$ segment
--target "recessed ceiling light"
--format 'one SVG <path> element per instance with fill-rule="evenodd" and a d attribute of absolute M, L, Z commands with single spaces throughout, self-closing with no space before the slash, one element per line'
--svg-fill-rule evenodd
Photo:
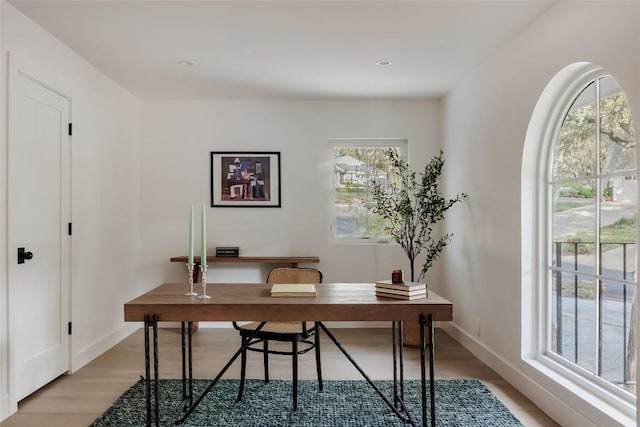
<path fill-rule="evenodd" d="M 386 67 L 392 65 L 392 62 L 388 60 L 381 60 L 376 62 L 376 65 L 382 67 Z"/>
<path fill-rule="evenodd" d="M 195 65 L 196 64 L 192 61 L 188 60 L 179 60 L 178 63 L 181 66 L 187 67 L 191 67 Z"/>

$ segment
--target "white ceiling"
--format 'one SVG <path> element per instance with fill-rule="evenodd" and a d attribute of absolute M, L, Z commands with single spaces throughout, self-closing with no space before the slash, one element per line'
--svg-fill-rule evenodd
<path fill-rule="evenodd" d="M 11 4 L 138 97 L 145 99 L 170 98 L 334 98 L 441 97 L 472 68 L 505 44 L 550 5 L 551 1 L 357 1 L 153 1 L 102 1 L 98 0 L 64 1 L 8 0 Z M 375 66 L 378 60 L 390 60 L 394 64 L 388 67 Z M 195 66 L 187 67 L 177 64 L 182 59 L 194 62 Z"/>

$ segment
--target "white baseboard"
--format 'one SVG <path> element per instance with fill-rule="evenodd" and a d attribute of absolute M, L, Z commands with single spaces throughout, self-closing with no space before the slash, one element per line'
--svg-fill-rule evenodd
<path fill-rule="evenodd" d="M 591 420 L 588 413 L 598 409 L 590 407 L 585 411 L 580 412 L 576 409 L 568 405 L 561 399 L 543 387 L 516 368 L 512 364 L 495 353 L 470 334 L 460 328 L 453 322 L 440 324 L 446 332 L 502 377 L 530 400 L 550 417 L 560 424 L 567 427 L 576 426 L 595 426 Z"/>
<path fill-rule="evenodd" d="M 475 337 L 460 328 L 453 322 L 439 324 L 446 332 L 485 364 L 495 371 L 510 384 L 523 394 L 545 413 L 559 424 L 566 427 L 582 427 L 602 425 L 617 426 L 636 425 L 634 420 L 625 420 L 621 421 L 603 407 L 599 407 L 588 402 L 582 396 L 575 394 L 560 386 L 546 388 L 486 346 Z M 572 405 L 567 404 L 565 400 L 571 401 Z"/>
<path fill-rule="evenodd" d="M 141 327 L 137 324 L 127 323 L 115 331 L 89 344 L 72 355 L 71 368 L 70 373 L 73 373 L 105 352 L 135 331 Z"/>
<path fill-rule="evenodd" d="M 9 396 L 6 392 L 0 396 L 0 421 L 4 420 L 15 412 L 17 411 L 17 407 L 11 409 Z"/>

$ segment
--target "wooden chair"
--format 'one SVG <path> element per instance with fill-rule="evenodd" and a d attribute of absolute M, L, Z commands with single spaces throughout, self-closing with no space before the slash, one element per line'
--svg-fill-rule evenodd
<path fill-rule="evenodd" d="M 267 322 L 250 343 L 241 356 L 241 375 L 239 391 L 237 401 L 241 401 L 244 388 L 246 369 L 246 362 L 247 350 L 263 353 L 265 382 L 269 381 L 268 355 L 273 354 L 288 355 L 292 356 L 293 374 L 292 392 L 293 396 L 293 410 L 297 411 L 298 381 L 298 355 L 306 353 L 315 348 L 316 366 L 319 385 L 319 390 L 322 391 L 323 387 L 321 372 L 320 345 L 317 321 L 311 328 L 307 328 L 307 322 Z M 272 270 L 267 279 L 269 286 L 278 283 L 313 283 L 318 284 L 322 282 L 322 274 L 319 270 L 310 268 L 277 268 Z M 242 345 L 246 344 L 261 322 L 257 321 L 241 325 L 233 323 L 234 327 L 238 330 L 242 340 Z M 269 349 L 269 341 L 291 342 L 291 351 L 280 351 Z"/>

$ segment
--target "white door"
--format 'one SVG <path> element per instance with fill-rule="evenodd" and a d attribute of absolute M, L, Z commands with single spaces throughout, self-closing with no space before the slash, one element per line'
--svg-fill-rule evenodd
<path fill-rule="evenodd" d="M 70 214 L 70 150 L 69 121 L 70 101 L 31 77 L 12 56 L 10 60 L 8 139 L 8 239 L 9 341 L 9 380 L 12 399 L 19 400 L 69 370 L 69 245 L 68 226 Z M 33 256 L 19 263 L 19 247 Z"/>

